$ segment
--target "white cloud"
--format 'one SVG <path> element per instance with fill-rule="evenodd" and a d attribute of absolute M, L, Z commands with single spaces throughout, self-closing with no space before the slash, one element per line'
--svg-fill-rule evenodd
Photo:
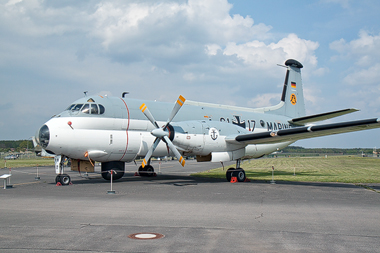
<path fill-rule="evenodd" d="M 95 33 L 103 39 L 105 44 L 133 38 L 142 35 L 150 35 L 147 33 L 159 31 L 167 33 L 163 34 L 154 33 L 160 37 L 155 39 L 162 42 L 167 42 L 167 36 L 165 41 L 161 39 L 169 34 L 171 38 L 180 39 L 184 37 L 190 41 L 206 40 L 227 41 L 237 36 L 241 37 L 248 32 L 248 37 L 252 37 L 252 31 L 261 31 L 263 25 L 259 25 L 259 28 L 255 28 L 253 20 L 248 17 L 244 18 L 239 15 L 230 16 L 229 11 L 232 7 L 227 1 L 221 0 L 207 1 L 191 0 L 186 3 L 181 4 L 175 1 L 157 4 L 147 3 L 138 3 L 121 4 L 116 2 L 99 4 L 96 11 L 92 16 L 96 25 Z M 203 36 L 190 38 L 194 33 Z"/>
<path fill-rule="evenodd" d="M 9 1 L 4 5 L 9 6 L 14 5 L 23 1 L 24 0 L 11 0 Z"/>
<path fill-rule="evenodd" d="M 248 106 L 255 108 L 259 107 L 263 107 L 270 106 L 277 104 L 280 100 L 280 94 L 278 93 L 265 93 L 267 94 L 262 94 L 258 95 L 254 98 L 253 98 L 248 102 Z"/>
<path fill-rule="evenodd" d="M 94 0 L 88 1 L 71 1 L 65 2 L 36 0 L 20 1 L 14 0 L 0 2 L 0 31 L 3 35 L 0 45 L 1 81 L 11 87 L 15 75 L 19 78 L 20 89 L 34 99 L 29 102 L 39 104 L 30 113 L 30 118 L 36 118 L 33 128 L 43 123 L 42 118 L 49 117 L 63 109 L 73 100 L 83 95 L 86 90 L 93 94 L 105 90 L 109 94 L 119 95 L 124 91 L 129 91 L 132 98 L 144 98 L 170 101 L 180 93 L 192 100 L 244 106 L 264 106 L 279 103 L 285 70 L 276 66 L 291 57 L 309 65 L 306 72 L 316 68 L 317 63 L 315 52 L 319 43 L 303 39 L 295 34 L 283 35 L 271 33 L 272 26 L 261 23 L 255 23 L 253 17 L 230 13 L 232 6 L 227 0 L 216 0 L 206 1 L 200 0 L 178 1 L 164 0 L 159 3 L 153 0 L 109 1 Z M 3 99 L 2 103 L 6 104 L 12 102 L 12 95 Z M 8 111 L 7 115 L 14 115 L 20 111 Z M 8 131 L 17 131 L 10 124 Z M 9 87 L 4 92 L 10 91 L 15 94 Z"/>
<path fill-rule="evenodd" d="M 277 64 L 283 62 L 284 59 L 292 58 L 316 67 L 317 61 L 314 51 L 318 48 L 319 44 L 311 41 L 298 38 L 298 36 L 294 34 L 290 34 L 285 38 L 281 39 L 278 43 L 265 44 L 264 42 L 256 40 L 242 44 L 237 45 L 235 42 L 230 42 L 224 50 L 224 55 L 235 55 L 249 65 L 256 68 L 271 68 Z"/>
<path fill-rule="evenodd" d="M 379 60 L 380 56 L 380 35 L 370 35 L 366 30 L 361 30 L 358 35 L 358 38 L 348 42 L 343 39 L 335 41 L 330 44 L 330 48 L 340 53 L 332 59 L 339 60 L 352 61 L 356 64 L 355 68 L 350 69 L 349 73 L 343 78 L 343 82 L 350 85 L 359 85 L 363 88 L 363 85 L 372 86 L 378 86 L 380 78 L 380 64 Z"/>
<path fill-rule="evenodd" d="M 362 87 L 364 85 L 380 86 L 380 63 L 378 63 L 373 66 L 372 66 L 367 69 L 360 69 L 354 72 L 347 75 L 343 80 L 346 83 L 352 85 L 357 85 Z"/>
<path fill-rule="evenodd" d="M 220 46 L 216 44 L 210 44 L 205 46 L 205 50 L 206 54 L 211 55 L 216 55 L 219 50 L 222 50 L 221 46 Z"/>
<path fill-rule="evenodd" d="M 339 40 L 335 41 L 330 44 L 330 49 L 337 51 L 340 54 L 334 58 L 338 58 L 353 60 L 357 65 L 362 66 L 368 66 L 372 65 L 376 63 L 380 57 L 380 34 L 376 35 L 370 35 L 366 30 L 361 30 L 358 35 L 360 37 L 347 43 L 343 38 Z"/>

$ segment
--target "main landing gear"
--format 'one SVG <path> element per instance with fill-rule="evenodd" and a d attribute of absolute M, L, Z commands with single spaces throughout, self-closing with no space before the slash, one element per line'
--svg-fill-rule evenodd
<path fill-rule="evenodd" d="M 118 161 L 113 161 L 109 162 L 102 162 L 101 165 L 101 173 L 102 177 L 106 180 L 111 180 L 111 170 L 113 173 L 113 180 L 117 180 L 123 177 L 124 176 L 125 164 L 124 162 Z"/>
<path fill-rule="evenodd" d="M 152 177 L 156 175 L 154 171 L 154 169 L 149 163 L 144 167 L 140 166 L 138 170 L 138 174 L 142 177 Z"/>
<path fill-rule="evenodd" d="M 227 170 L 226 174 L 226 178 L 228 182 L 231 182 L 231 179 L 234 177 L 236 177 L 237 181 L 240 182 L 244 182 L 246 179 L 246 175 L 244 169 L 240 168 L 241 159 L 237 159 L 239 160 L 236 160 L 236 168 L 234 168 L 232 167 Z"/>

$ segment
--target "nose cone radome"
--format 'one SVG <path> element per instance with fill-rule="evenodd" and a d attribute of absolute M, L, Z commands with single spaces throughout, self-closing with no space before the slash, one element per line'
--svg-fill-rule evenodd
<path fill-rule="evenodd" d="M 50 137 L 50 133 L 49 129 L 47 125 L 43 125 L 40 129 L 38 135 L 38 142 L 42 148 L 46 149 L 49 144 Z"/>

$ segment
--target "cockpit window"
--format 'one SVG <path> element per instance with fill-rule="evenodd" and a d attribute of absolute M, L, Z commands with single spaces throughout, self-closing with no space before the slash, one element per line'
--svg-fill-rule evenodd
<path fill-rule="evenodd" d="M 95 104 L 91 104 L 91 114 L 98 114 L 98 106 Z"/>
<path fill-rule="evenodd" d="M 76 105 L 74 104 L 73 104 L 69 106 L 66 110 L 70 110 Z"/>
<path fill-rule="evenodd" d="M 81 111 L 84 113 L 89 114 L 90 112 L 89 108 L 89 104 L 85 104 L 82 109 Z"/>
<path fill-rule="evenodd" d="M 101 113 L 102 115 L 105 111 L 105 110 L 104 106 L 103 106 L 99 104 L 100 115 Z"/>
<path fill-rule="evenodd" d="M 82 108 L 83 104 L 77 104 L 70 110 L 74 111 L 78 111 Z"/>
<path fill-rule="evenodd" d="M 89 103 L 91 104 L 72 104 L 65 110 L 75 112 L 81 111 L 82 113 L 89 114 L 96 114 L 96 115 L 105 113 L 105 107 L 102 105 L 94 103 Z"/>
<path fill-rule="evenodd" d="M 105 113 L 105 107 L 102 105 L 95 104 L 91 103 L 92 104 L 73 104 L 69 106 L 66 110 L 70 110 L 73 112 L 81 111 L 82 113 L 89 114 L 96 114 L 96 115 Z"/>

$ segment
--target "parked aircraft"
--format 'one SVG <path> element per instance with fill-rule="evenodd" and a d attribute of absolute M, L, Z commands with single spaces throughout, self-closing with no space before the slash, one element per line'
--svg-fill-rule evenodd
<path fill-rule="evenodd" d="M 215 162 L 236 161 L 236 167 L 228 169 L 226 175 L 228 181 L 235 175 L 240 182 L 246 179 L 244 170 L 240 166 L 241 160 L 246 157 L 256 158 L 282 149 L 298 140 L 380 127 L 378 118 L 329 124 L 311 125 L 311 123 L 328 119 L 357 111 L 356 109 L 348 109 L 306 116 L 301 75 L 302 64 L 296 60 L 290 59 L 285 62 L 286 74 L 280 103 L 274 106 L 253 109 L 249 108 L 190 101 L 180 95 L 174 105 L 168 103 L 133 99 L 121 97 L 95 96 L 84 97 L 74 102 L 64 111 L 47 121 L 37 132 L 37 141 L 48 153 L 56 155 L 56 181 L 69 185 L 71 178 L 64 173 L 63 164 L 64 158 L 68 157 L 79 161 L 85 160 L 101 162 L 102 178 L 110 180 L 110 171 L 117 171 L 113 179 L 120 179 L 124 174 L 125 162 L 131 162 L 143 157 L 142 165 L 138 169 L 141 176 L 151 176 L 155 172 L 149 161 L 152 156 L 175 156 L 182 166 L 186 166 L 183 156 L 195 156 L 198 162 Z"/>

